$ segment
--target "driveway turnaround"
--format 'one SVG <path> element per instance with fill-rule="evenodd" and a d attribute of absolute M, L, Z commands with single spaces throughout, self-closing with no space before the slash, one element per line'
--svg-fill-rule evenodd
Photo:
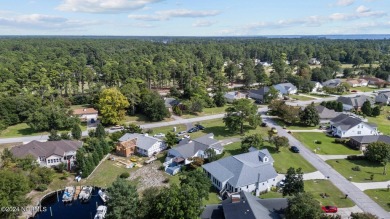
<path fill-rule="evenodd" d="M 390 219 L 390 213 L 386 211 L 382 208 L 368 196 L 363 192 L 356 186 L 345 178 L 330 166 L 323 160 L 320 157 L 313 153 L 308 149 L 300 142 L 291 135 L 285 130 L 279 126 L 270 118 L 264 118 L 263 121 L 268 123 L 270 127 L 276 127 L 279 136 L 284 136 L 288 138 L 291 145 L 297 146 L 300 150 L 300 155 L 304 158 L 310 163 L 319 171 L 329 179 L 339 190 L 345 194 L 348 194 L 348 198 L 355 202 L 357 206 L 366 212 L 369 212 L 376 215 L 381 219 Z"/>

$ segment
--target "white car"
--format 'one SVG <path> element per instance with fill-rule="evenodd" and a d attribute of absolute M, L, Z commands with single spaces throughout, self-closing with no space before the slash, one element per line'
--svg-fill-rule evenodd
<path fill-rule="evenodd" d="M 165 137 L 165 134 L 161 133 L 158 133 L 153 136 L 159 138 Z"/>
<path fill-rule="evenodd" d="M 186 131 L 182 131 L 178 133 L 175 135 L 180 136 L 185 135 L 187 132 Z"/>

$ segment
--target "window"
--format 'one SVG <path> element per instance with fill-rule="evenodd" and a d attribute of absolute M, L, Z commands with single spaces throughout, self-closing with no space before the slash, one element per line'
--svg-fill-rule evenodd
<path fill-rule="evenodd" d="M 356 133 L 360 135 L 361 133 L 361 131 L 359 131 Z"/>

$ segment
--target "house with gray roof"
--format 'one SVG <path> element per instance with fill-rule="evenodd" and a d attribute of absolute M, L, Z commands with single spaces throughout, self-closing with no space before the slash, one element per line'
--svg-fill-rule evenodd
<path fill-rule="evenodd" d="M 276 186 L 276 177 L 278 175 L 273 166 L 274 161 L 267 148 L 262 150 L 253 150 L 250 152 L 228 157 L 203 165 L 204 171 L 210 179 L 215 188 L 221 192 L 219 194 L 241 192 L 239 191 L 255 192 L 257 197 L 262 191 L 269 190 L 272 186 Z"/>
<path fill-rule="evenodd" d="M 337 101 L 342 103 L 343 105 L 343 110 L 348 111 L 353 110 L 351 109 L 359 110 L 363 106 L 364 102 L 368 100 L 371 104 L 373 104 L 375 103 L 373 98 L 369 96 L 363 95 L 358 95 L 354 97 L 346 97 L 342 96 L 338 97 Z"/>
<path fill-rule="evenodd" d="M 51 167 L 56 166 L 62 163 L 67 164 L 67 169 L 71 169 L 74 165 L 74 161 L 76 160 L 76 151 L 83 146 L 83 142 L 79 141 L 68 140 L 52 141 L 42 142 L 34 140 L 26 144 L 13 147 L 11 151 L 14 156 L 18 158 L 23 158 L 29 155 L 34 157 L 39 165 L 46 167 Z"/>
<path fill-rule="evenodd" d="M 340 79 L 332 79 L 328 80 L 322 83 L 323 87 L 335 88 L 339 86 L 340 84 L 341 86 L 342 80 Z"/>
<path fill-rule="evenodd" d="M 346 138 L 354 136 L 380 135 L 375 124 L 370 124 L 363 121 L 359 118 L 350 115 L 344 114 L 340 114 L 340 115 L 331 120 L 330 119 L 331 128 L 333 136 L 336 136 L 342 138 Z"/>
<path fill-rule="evenodd" d="M 217 155 L 221 154 L 223 151 L 223 147 L 219 141 L 214 139 L 214 134 L 210 133 L 195 139 L 184 139 L 180 142 L 178 146 L 168 150 L 167 156 L 163 165 L 166 167 L 166 172 L 171 173 L 178 173 L 171 169 L 183 164 L 186 165 L 192 163 L 192 158 L 196 157 L 203 158 L 203 159 L 207 158 L 207 154 L 204 152 L 208 149 L 213 149 Z"/>
<path fill-rule="evenodd" d="M 320 119 L 320 123 L 324 124 L 325 123 L 329 123 L 331 119 L 333 119 L 342 113 L 336 111 L 332 109 L 329 109 L 321 105 L 317 105 L 319 106 L 315 106 L 315 108 L 317 111 L 319 115 Z"/>
<path fill-rule="evenodd" d="M 248 92 L 248 96 L 258 102 L 262 103 L 264 102 L 264 98 L 267 94 L 269 91 L 269 87 L 265 86 L 266 87 L 262 87 L 256 90 L 249 90 Z"/>
<path fill-rule="evenodd" d="M 366 136 L 354 136 L 350 137 L 350 139 L 348 143 L 351 147 L 364 151 L 366 148 L 368 144 L 375 142 L 383 142 L 389 144 L 390 144 L 390 136 L 384 135 L 368 135 Z"/>
<path fill-rule="evenodd" d="M 129 149 L 125 147 L 135 147 L 134 151 L 141 155 L 150 157 L 151 156 L 160 152 L 166 149 L 166 145 L 165 142 L 160 139 L 150 136 L 147 134 L 129 133 L 127 133 L 121 137 L 117 146 L 117 151 L 121 152 L 122 150 L 124 153 L 123 157 L 124 156 L 132 155 L 130 153 L 126 153 L 127 149 Z M 133 144 L 126 144 L 127 142 L 131 142 Z"/>
<path fill-rule="evenodd" d="M 277 90 L 278 90 L 281 95 L 288 95 L 297 93 L 297 87 L 290 83 L 283 83 L 279 84 L 272 86 Z"/>
<path fill-rule="evenodd" d="M 376 97 L 375 100 L 376 103 L 382 103 L 388 105 L 390 105 L 390 91 L 382 91 L 384 92 L 379 92 Z"/>
<path fill-rule="evenodd" d="M 242 191 L 241 192 L 234 194 L 226 199 L 221 204 L 217 205 L 210 205 L 206 207 L 201 215 L 201 219 L 282 219 L 284 212 L 288 205 L 288 202 L 286 198 L 262 199 L 255 197 L 251 193 Z"/>
<path fill-rule="evenodd" d="M 180 101 L 174 98 L 164 98 L 165 107 L 170 111 L 172 111 L 172 109 L 175 105 L 176 106 L 180 104 Z"/>
<path fill-rule="evenodd" d="M 232 92 L 228 92 L 224 94 L 224 98 L 226 99 L 226 102 L 231 103 L 235 100 L 246 98 L 247 96 L 246 94 L 238 91 L 230 91 Z"/>

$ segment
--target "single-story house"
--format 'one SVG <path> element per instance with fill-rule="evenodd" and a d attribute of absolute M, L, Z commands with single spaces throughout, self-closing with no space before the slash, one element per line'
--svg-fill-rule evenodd
<path fill-rule="evenodd" d="M 322 83 L 323 87 L 335 88 L 339 86 L 340 84 L 341 86 L 342 80 L 340 79 L 332 79 L 328 80 Z"/>
<path fill-rule="evenodd" d="M 278 175 L 273 166 L 274 161 L 267 148 L 262 150 L 251 150 L 250 152 L 228 157 L 206 164 L 202 166 L 204 171 L 210 179 L 213 185 L 221 194 L 228 193 L 232 193 L 244 191 L 249 192 L 255 192 L 257 197 L 262 191 L 268 191 L 272 186 L 276 186 L 277 181 L 276 180 L 277 175 Z"/>
<path fill-rule="evenodd" d="M 98 111 L 96 109 L 92 108 L 85 108 L 81 109 L 74 109 L 72 114 L 80 118 L 81 121 L 91 122 L 93 123 L 97 121 L 98 115 Z"/>
<path fill-rule="evenodd" d="M 228 92 L 224 94 L 224 96 L 225 98 L 228 103 L 231 103 L 235 100 L 246 98 L 247 96 L 246 94 L 238 91 L 231 91 L 233 92 Z"/>
<path fill-rule="evenodd" d="M 324 124 L 325 123 L 329 123 L 331 119 L 333 119 L 342 113 L 336 111 L 332 109 L 329 109 L 321 105 L 317 105 L 319 106 L 315 106 L 316 109 L 319 115 L 320 119 L 320 123 Z"/>
<path fill-rule="evenodd" d="M 76 160 L 76 153 L 78 149 L 82 147 L 83 142 L 79 141 L 68 140 L 52 141 L 42 142 L 34 140 L 26 144 L 13 147 L 11 151 L 14 156 L 18 158 L 23 158 L 29 155 L 33 156 L 36 160 L 39 165 L 45 167 L 51 167 L 56 166 L 62 163 L 66 164 L 69 171 L 74 165 L 74 161 Z"/>
<path fill-rule="evenodd" d="M 277 90 L 283 95 L 286 95 L 293 94 L 297 93 L 297 87 L 290 83 L 283 83 L 279 84 L 272 86 Z"/>
<path fill-rule="evenodd" d="M 340 114 L 340 115 L 331 120 L 330 119 L 331 128 L 333 136 L 336 136 L 342 138 L 346 138 L 354 136 L 378 135 L 379 135 L 379 133 L 375 124 L 371 124 L 364 122 L 359 118 L 349 115 L 344 114 Z"/>
<path fill-rule="evenodd" d="M 132 154 L 137 153 L 141 155 L 150 157 L 166 149 L 166 146 L 165 142 L 160 139 L 152 137 L 147 135 L 149 134 L 126 133 L 126 134 L 122 136 L 116 146 L 116 150 L 117 154 L 118 154 L 125 157 L 131 156 Z"/>
<path fill-rule="evenodd" d="M 384 92 L 379 92 L 375 99 L 375 102 L 378 103 L 382 103 L 388 105 L 390 104 L 390 91 L 382 91 Z"/>
<path fill-rule="evenodd" d="M 359 110 L 363 106 L 364 102 L 368 100 L 372 104 L 376 103 L 375 102 L 373 98 L 369 96 L 362 95 L 358 95 L 354 97 L 344 97 L 342 96 L 338 97 L 337 101 L 342 103 L 343 105 L 343 110 L 348 111 L 353 110 L 351 109 Z"/>
<path fill-rule="evenodd" d="M 167 156 L 163 165 L 166 167 L 166 172 L 168 173 L 173 172 L 172 168 L 178 166 L 190 164 L 192 162 L 192 158 L 196 157 L 203 158 L 207 158 L 207 154 L 204 152 L 208 149 L 213 149 L 217 155 L 221 154 L 223 151 L 223 147 L 218 140 L 214 140 L 214 136 L 213 132 L 195 139 L 184 139 L 180 142 L 178 146 L 169 150 L 168 151 Z"/>
<path fill-rule="evenodd" d="M 180 103 L 180 101 L 174 98 L 164 98 L 165 106 L 170 112 L 172 112 L 172 108 L 175 106 L 179 105 Z"/>
<path fill-rule="evenodd" d="M 308 64 L 313 65 L 320 65 L 320 61 L 315 58 L 311 58 L 308 62 Z"/>
<path fill-rule="evenodd" d="M 346 82 L 348 84 L 352 87 L 363 87 L 368 86 L 368 81 L 364 79 L 347 79 Z"/>
<path fill-rule="evenodd" d="M 241 191 L 241 192 L 232 195 L 226 199 L 220 204 L 216 205 L 207 205 L 200 217 L 202 219 L 280 219 L 284 218 L 284 211 L 288 206 L 288 202 L 286 198 L 261 199 L 254 196 L 248 192 Z"/>
<path fill-rule="evenodd" d="M 354 136 L 350 137 L 350 139 L 348 143 L 350 146 L 363 151 L 365 150 L 368 144 L 375 142 L 383 142 L 389 144 L 390 144 L 390 136 L 384 135 L 368 135 L 366 136 Z"/>
<path fill-rule="evenodd" d="M 312 90 L 311 91 L 311 92 L 316 93 L 320 92 L 322 90 L 323 86 L 320 82 L 315 81 L 311 81 L 312 84 L 314 85 Z"/>
<path fill-rule="evenodd" d="M 368 85 L 371 85 L 380 87 L 386 84 L 388 84 L 388 82 L 379 78 L 373 77 L 364 76 L 360 77 L 360 79 L 364 79 L 364 80 L 368 81 Z"/>
<path fill-rule="evenodd" d="M 258 102 L 262 103 L 264 100 L 265 94 L 266 96 L 269 91 L 269 87 L 265 86 L 266 87 L 262 87 L 256 90 L 249 90 L 248 95 L 251 98 Z"/>

